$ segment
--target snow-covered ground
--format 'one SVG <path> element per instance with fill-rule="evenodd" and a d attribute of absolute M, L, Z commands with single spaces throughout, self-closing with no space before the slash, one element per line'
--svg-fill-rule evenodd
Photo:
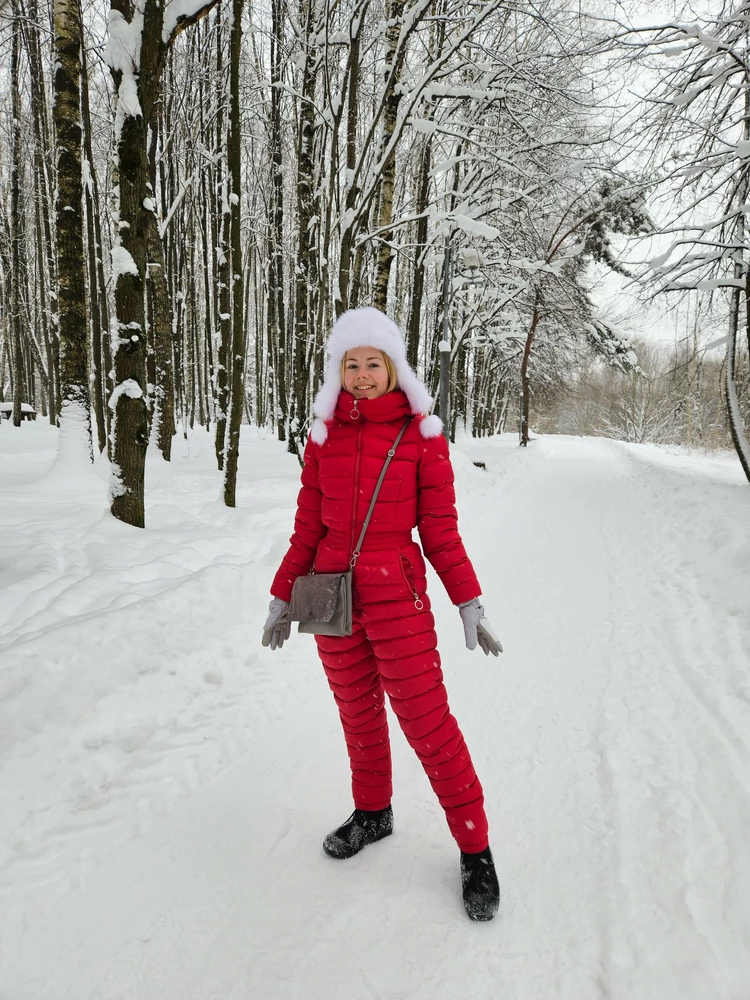
<path fill-rule="evenodd" d="M 296 636 L 275 654 L 259 645 L 268 585 L 290 533 L 298 475 L 297 462 L 271 437 L 243 427 L 238 509 L 223 508 L 210 437 L 176 438 L 172 465 L 148 458 L 146 531 L 121 526 L 106 513 L 106 465 L 71 476 L 69 466 L 53 467 L 57 432 L 40 422 L 0 432 L 0 1000 L 497 1000 L 748 1000 L 750 983 L 750 490 L 736 461 L 595 440 L 546 437 L 522 452 L 511 437 L 455 446 L 461 528 L 484 588 L 484 605 L 507 650 L 498 661 L 464 649 L 459 619 L 434 577 L 431 581 L 449 693 L 484 785 L 502 894 L 500 915 L 490 925 L 471 925 L 461 909 L 457 851 L 420 766 L 394 728 L 396 833 L 348 862 L 332 862 L 321 851 L 321 837 L 350 813 L 347 761 L 336 712 L 309 636 Z"/>

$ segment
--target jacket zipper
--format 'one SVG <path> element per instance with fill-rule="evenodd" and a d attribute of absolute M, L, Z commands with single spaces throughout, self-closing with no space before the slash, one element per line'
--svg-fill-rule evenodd
<path fill-rule="evenodd" d="M 417 610 L 422 610 L 424 605 L 420 598 L 414 582 L 412 565 L 404 554 L 399 552 L 399 560 L 403 577 L 407 586 L 414 598 L 414 605 Z"/>
<path fill-rule="evenodd" d="M 358 500 L 358 495 L 359 477 L 361 453 L 361 441 L 364 424 L 360 423 L 357 434 L 357 450 L 355 463 L 353 489 L 352 513 L 351 522 L 350 558 L 354 552 L 356 529 L 356 519 Z"/>

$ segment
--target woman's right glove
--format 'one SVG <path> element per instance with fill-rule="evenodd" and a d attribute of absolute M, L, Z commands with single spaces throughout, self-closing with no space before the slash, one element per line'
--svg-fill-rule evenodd
<path fill-rule="evenodd" d="M 496 657 L 504 650 L 485 615 L 483 606 L 477 598 L 459 605 L 459 610 L 463 623 L 467 648 L 472 651 L 478 644 L 487 656 L 491 653 Z"/>
<path fill-rule="evenodd" d="M 286 617 L 289 607 L 289 603 L 278 598 L 273 598 L 269 605 L 269 615 L 264 625 L 262 646 L 270 646 L 272 650 L 283 647 L 285 640 L 289 639 L 291 631 L 291 621 Z"/>

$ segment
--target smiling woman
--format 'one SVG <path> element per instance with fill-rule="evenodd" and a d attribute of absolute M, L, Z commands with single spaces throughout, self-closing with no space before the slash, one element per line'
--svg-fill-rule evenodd
<path fill-rule="evenodd" d="M 342 387 L 358 399 L 365 398 L 375 399 L 397 388 L 397 378 L 395 368 L 391 359 L 386 353 L 371 347 L 364 347 L 348 351 L 342 363 Z"/>
<path fill-rule="evenodd" d="M 329 363 L 313 409 L 317 418 L 308 440 L 292 543 L 271 585 L 272 599 L 262 641 L 273 649 L 283 646 L 291 631 L 290 601 L 295 582 L 311 573 L 338 574 L 350 567 L 352 578 L 352 624 L 348 632 L 315 634 L 319 654 L 340 714 L 350 759 L 354 813 L 323 841 L 323 851 L 332 858 L 346 859 L 393 832 L 391 756 L 385 705 L 387 696 L 410 745 L 415 750 L 443 807 L 450 830 L 459 848 L 463 897 L 467 915 L 474 920 L 492 920 L 499 908 L 499 886 L 490 849 L 482 788 L 458 724 L 449 709 L 426 581 L 424 554 L 411 535 L 417 526 L 425 554 L 440 576 L 463 621 L 467 647 L 498 655 L 502 648 L 484 616 L 479 584 L 458 532 L 452 469 L 440 419 L 425 415 L 433 403 L 426 388 L 407 362 L 404 341 L 396 325 L 374 307 L 347 311 L 338 319 L 327 344 Z"/>

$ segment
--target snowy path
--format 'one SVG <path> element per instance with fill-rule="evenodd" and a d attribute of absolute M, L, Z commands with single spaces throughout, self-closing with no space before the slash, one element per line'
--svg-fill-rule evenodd
<path fill-rule="evenodd" d="M 220 487 L 207 453 L 152 470 L 151 526 L 137 538 L 101 514 L 101 499 L 51 503 L 32 478 L 52 455 L 29 461 L 0 498 L 0 565 L 16 567 L 14 592 L 0 591 L 0 969 L 0 1000 L 236 1000 L 280 998 L 307 1000 L 506 1000 L 746 1000 L 750 995 L 750 523 L 750 493 L 732 462 L 678 456 L 601 441 L 545 438 L 523 453 L 509 441 L 463 442 L 454 450 L 463 536 L 484 586 L 484 602 L 508 652 L 493 662 L 463 649 L 458 616 L 433 578 L 431 583 L 450 698 L 483 780 L 503 897 L 499 918 L 489 925 L 471 925 L 461 911 L 456 849 L 420 768 L 394 730 L 396 835 L 345 864 L 325 859 L 319 840 L 349 812 L 346 759 L 334 707 L 307 637 L 297 637 L 276 655 L 258 645 L 269 578 L 286 544 L 296 486 L 296 466 L 274 442 L 247 437 L 240 508 L 232 515 L 214 501 Z M 0 444 L 0 470 L 17 469 Z"/>

